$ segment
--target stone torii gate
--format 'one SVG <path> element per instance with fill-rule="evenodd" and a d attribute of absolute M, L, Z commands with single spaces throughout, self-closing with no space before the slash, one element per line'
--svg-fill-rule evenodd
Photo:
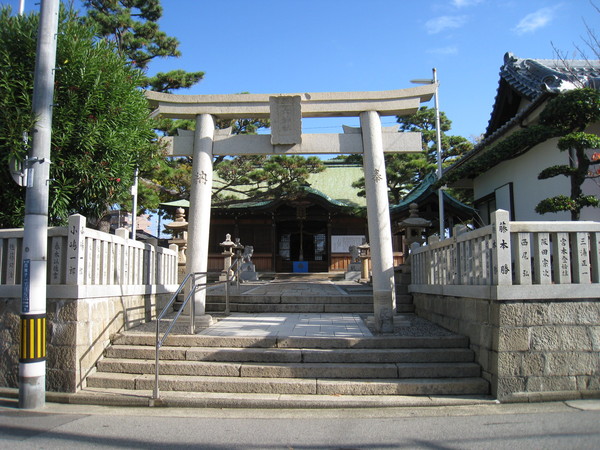
<path fill-rule="evenodd" d="M 382 332 L 392 331 L 395 304 L 393 255 L 384 152 L 422 152 L 420 133 L 398 133 L 396 127 L 382 129 L 380 116 L 413 115 L 422 103 L 430 100 L 435 92 L 436 84 L 390 91 L 286 94 L 178 95 L 146 91 L 146 96 L 154 109 L 153 116 L 196 120 L 196 129 L 174 137 L 166 138 L 171 156 L 193 156 L 188 233 L 187 272 L 207 272 L 213 169 L 213 157 L 221 155 L 283 154 L 363 154 L 369 237 L 371 249 L 375 322 Z M 345 117 L 360 116 L 360 128 L 344 127 L 344 134 L 301 134 L 302 117 Z M 270 118 L 272 135 L 230 135 L 231 130 L 215 130 L 215 118 L 231 119 L 248 118 Z M 196 293 L 194 300 L 200 322 L 210 323 L 211 319 L 205 312 L 205 290 Z"/>

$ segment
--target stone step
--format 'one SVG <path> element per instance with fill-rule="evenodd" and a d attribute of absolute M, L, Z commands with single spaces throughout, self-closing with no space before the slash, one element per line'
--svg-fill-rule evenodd
<path fill-rule="evenodd" d="M 277 378 L 190 376 L 165 375 L 160 377 L 160 391 L 216 392 L 227 393 L 297 394 L 322 395 L 485 395 L 488 391 L 488 383 L 480 378 L 442 378 L 398 379 L 340 380 L 312 378 L 305 379 Z M 88 387 L 99 388 L 141 390 L 151 390 L 154 385 L 154 375 L 148 374 L 96 373 L 88 377 Z"/>
<path fill-rule="evenodd" d="M 413 337 L 409 336 L 377 336 L 365 338 L 343 338 L 299 337 L 223 336 L 193 335 L 170 335 L 167 339 L 165 345 L 170 346 L 194 347 L 255 348 L 312 349 L 391 349 L 414 348 L 467 348 L 469 342 L 467 337 L 459 335 Z M 155 347 L 156 339 L 155 333 L 124 333 L 115 336 L 114 344 L 121 345 L 134 345 Z"/>
<path fill-rule="evenodd" d="M 373 313 L 373 307 L 372 302 L 363 304 L 354 304 L 336 303 L 332 304 L 322 303 L 297 303 L 269 304 L 253 303 L 249 304 L 243 303 L 230 303 L 230 312 L 251 313 Z M 206 302 L 206 310 L 208 313 L 225 312 L 225 304 Z"/>
<path fill-rule="evenodd" d="M 397 312 L 402 314 L 403 313 L 414 313 L 415 311 L 415 306 L 412 304 L 397 304 L 396 309 Z"/>
<path fill-rule="evenodd" d="M 474 363 L 423 363 L 369 364 L 355 363 L 351 364 L 337 363 L 274 363 L 268 364 L 227 362 L 173 361 L 164 360 L 160 364 L 160 375 L 216 376 L 268 378 L 344 378 L 349 379 L 372 378 L 445 378 L 454 377 L 459 378 L 480 376 L 480 367 Z M 106 372 L 136 374 L 154 374 L 155 360 L 135 360 L 119 358 L 107 358 L 99 361 L 97 368 L 99 372 Z"/>
<path fill-rule="evenodd" d="M 373 304 L 373 298 L 369 295 L 358 295 L 320 296 L 308 295 L 304 296 L 290 295 L 261 296 L 257 295 L 230 295 L 229 300 L 230 304 L 320 304 Z M 212 295 L 208 294 L 206 298 L 207 304 L 225 304 L 225 295 Z"/>
<path fill-rule="evenodd" d="M 397 395 L 315 395 L 269 394 L 201 392 L 161 391 L 159 400 L 152 400 L 152 390 L 140 390 L 134 391 L 123 389 L 97 388 L 84 388 L 75 394 L 54 392 L 46 392 L 46 398 L 48 402 L 123 407 L 144 407 L 153 406 L 187 408 L 223 408 L 316 409 L 410 407 L 494 405 L 497 401 L 486 394 L 460 395 L 425 395 L 419 396 Z M 18 389 L 12 398 L 18 399 Z"/>
<path fill-rule="evenodd" d="M 294 363 L 300 362 L 309 363 L 405 363 L 434 362 L 470 362 L 474 360 L 474 353 L 468 348 L 446 348 L 412 349 L 408 348 L 388 349 L 313 349 L 309 348 L 301 349 L 244 348 L 206 347 L 192 347 L 186 348 L 165 346 L 160 349 L 160 360 L 214 361 L 212 362 L 261 362 Z M 155 358 L 155 349 L 147 346 L 114 345 L 105 351 L 106 356 L 112 358 L 151 359 Z"/>

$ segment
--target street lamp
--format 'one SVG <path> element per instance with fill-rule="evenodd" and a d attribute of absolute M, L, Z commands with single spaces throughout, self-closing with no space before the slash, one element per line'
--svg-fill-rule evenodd
<path fill-rule="evenodd" d="M 436 68 L 432 68 L 433 75 L 433 79 L 420 79 L 410 80 L 411 83 L 420 84 L 435 84 L 435 120 L 437 153 L 437 177 L 439 181 L 442 177 L 442 159 L 441 136 L 440 118 L 439 99 L 439 87 Z M 445 231 L 444 222 L 445 224 L 444 209 L 443 190 L 440 186 L 438 190 L 439 210 L 439 235 L 441 241 L 445 236 Z"/>

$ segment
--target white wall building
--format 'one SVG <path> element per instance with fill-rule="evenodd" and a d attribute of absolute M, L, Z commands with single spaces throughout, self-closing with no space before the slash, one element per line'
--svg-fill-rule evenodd
<path fill-rule="evenodd" d="M 447 175 L 457 174 L 467 165 L 475 161 L 513 133 L 537 123 L 541 112 L 549 100 L 559 93 L 579 87 L 597 87 L 600 83 L 600 61 L 572 61 L 548 60 L 520 59 L 507 52 L 500 73 L 499 86 L 488 127 L 481 143 L 468 155 L 448 170 Z M 525 221 L 556 221 L 571 220 L 570 212 L 538 214 L 534 209 L 541 200 L 561 194 L 570 196 L 570 179 L 561 175 L 539 181 L 538 175 L 542 170 L 555 165 L 569 165 L 569 152 L 558 150 L 556 137 L 537 144 L 514 157 L 487 165 L 479 164 L 479 169 L 467 171 L 450 185 L 473 189 L 475 206 L 478 210 L 483 224 L 488 224 L 491 213 L 499 208 L 509 211 L 512 220 Z M 586 180 L 582 188 L 585 194 L 600 197 L 600 178 Z M 600 221 L 600 208 L 587 207 L 581 211 L 581 220 Z M 589 125 L 587 132 L 600 135 L 600 123 Z"/>

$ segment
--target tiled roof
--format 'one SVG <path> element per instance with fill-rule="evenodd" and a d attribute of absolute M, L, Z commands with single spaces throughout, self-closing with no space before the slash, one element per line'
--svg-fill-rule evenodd
<path fill-rule="evenodd" d="M 544 92 L 551 92 L 558 93 L 565 90 L 569 90 L 586 83 L 588 79 L 600 77 L 600 61 L 594 60 L 573 60 L 563 61 L 559 59 L 554 60 L 544 59 L 522 59 L 515 56 L 511 53 L 505 53 L 504 63 L 500 70 L 500 77 L 508 82 L 510 86 L 531 101 Z"/>
<path fill-rule="evenodd" d="M 580 87 L 591 87 L 600 90 L 600 60 L 573 60 L 525 59 L 519 58 L 511 53 L 505 53 L 504 62 L 500 69 L 500 78 L 497 93 L 488 126 L 482 141 L 477 144 L 474 149 L 463 157 L 453 166 L 446 171 L 451 171 L 467 161 L 485 151 L 487 147 L 500 138 L 510 129 L 526 117 L 537 107 L 550 96 L 568 90 Z M 523 105 L 521 99 L 526 99 L 527 103 Z"/>
<path fill-rule="evenodd" d="M 505 104 L 502 99 L 510 93 L 506 91 L 511 89 L 530 102 L 534 102 L 543 95 L 561 93 L 559 92 L 589 85 L 596 85 L 600 76 L 600 60 L 573 60 L 527 59 L 519 58 L 509 52 L 504 55 L 504 63 L 500 69 L 500 80 L 494 105 L 488 127 L 485 136 L 489 136 L 506 123 L 498 120 L 498 115 L 504 115 Z"/>

